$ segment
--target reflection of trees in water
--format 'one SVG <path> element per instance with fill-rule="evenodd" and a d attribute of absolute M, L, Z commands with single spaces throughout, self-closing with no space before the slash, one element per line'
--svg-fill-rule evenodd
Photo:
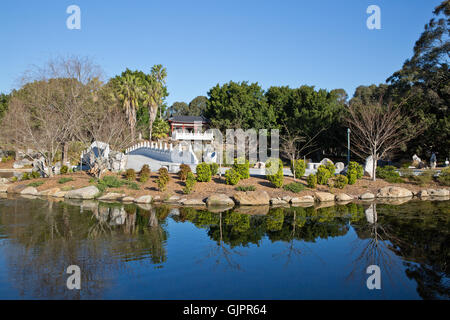
<path fill-rule="evenodd" d="M 391 281 L 395 280 L 392 273 L 402 269 L 398 266 L 392 265 L 393 258 L 392 253 L 401 257 L 406 268 L 407 277 L 416 281 L 417 285 L 417 291 L 423 299 L 450 298 L 449 263 L 450 250 L 448 246 L 450 242 L 449 232 L 450 228 L 450 219 L 448 207 L 448 202 L 413 201 L 400 206 L 386 205 L 379 205 L 375 206 L 373 223 L 368 222 L 353 225 L 359 237 L 368 240 L 365 257 L 380 257 L 381 263 L 385 263 L 384 271 L 389 276 Z"/>
<path fill-rule="evenodd" d="M 12 283 L 19 291 L 22 296 L 42 298 L 100 298 L 106 287 L 110 285 L 115 273 L 126 271 L 126 260 L 140 260 L 150 257 L 152 263 L 161 263 L 166 260 L 165 243 L 167 236 L 160 222 L 154 223 L 161 210 L 157 209 L 146 212 L 133 206 L 111 205 L 84 202 L 74 206 L 64 202 L 56 203 L 38 200 L 21 200 L 8 200 L 7 204 L 2 206 L 2 222 L 4 231 L 12 243 L 6 247 L 7 260 L 10 266 Z M 66 281 L 69 276 L 66 272 L 67 267 L 72 264 L 81 267 L 81 290 L 67 290 Z M 84 205 L 82 214 L 79 205 Z M 153 221 L 150 227 L 148 221 Z"/>

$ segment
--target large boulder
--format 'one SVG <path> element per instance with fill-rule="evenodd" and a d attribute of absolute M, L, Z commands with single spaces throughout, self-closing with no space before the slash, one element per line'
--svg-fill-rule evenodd
<path fill-rule="evenodd" d="M 180 197 L 176 195 L 173 195 L 168 198 L 164 200 L 164 203 L 173 203 L 171 204 L 180 203 L 178 202 L 182 199 Z"/>
<path fill-rule="evenodd" d="M 364 200 L 371 200 L 375 198 L 375 195 L 373 193 L 368 192 L 361 194 L 359 197 L 359 199 Z"/>
<path fill-rule="evenodd" d="M 125 194 L 113 193 L 108 193 L 104 195 L 103 195 L 97 199 L 99 200 L 104 201 L 118 201 L 125 197 Z"/>
<path fill-rule="evenodd" d="M 201 199 L 195 198 L 193 199 L 183 199 L 179 202 L 182 204 L 186 206 L 204 206 L 205 204 L 203 200 Z"/>
<path fill-rule="evenodd" d="M 287 205 L 288 203 L 288 202 L 278 197 L 276 198 L 272 198 L 270 199 L 270 203 L 275 206 L 280 205 Z"/>
<path fill-rule="evenodd" d="M 54 188 L 53 188 L 41 191 L 39 193 L 40 196 L 52 196 L 57 193 L 61 191 L 60 188 L 56 187 Z"/>
<path fill-rule="evenodd" d="M 11 186 L 7 189 L 7 193 L 17 194 L 21 193 L 21 191 L 28 187 L 27 184 L 20 184 Z"/>
<path fill-rule="evenodd" d="M 138 197 L 134 200 L 135 203 L 148 204 L 152 202 L 152 196 L 150 195 L 146 195 Z"/>
<path fill-rule="evenodd" d="M 234 206 L 235 203 L 234 202 L 231 198 L 224 194 L 214 194 L 210 196 L 209 196 L 206 202 L 208 206 Z"/>
<path fill-rule="evenodd" d="M 98 188 L 95 186 L 89 186 L 83 188 L 72 190 L 66 193 L 64 197 L 66 198 L 73 199 L 94 199 L 95 197 L 99 192 Z"/>
<path fill-rule="evenodd" d="M 389 186 L 378 189 L 377 198 L 395 198 L 412 197 L 413 193 L 409 190 L 405 188 L 394 186 Z"/>
<path fill-rule="evenodd" d="M 316 192 L 315 194 L 315 198 L 320 202 L 324 202 L 333 201 L 335 200 L 335 195 L 331 193 L 325 192 Z"/>
<path fill-rule="evenodd" d="M 241 191 L 236 193 L 235 193 L 233 197 L 238 204 L 243 205 L 269 205 L 270 201 L 270 198 L 266 191 L 247 191 L 245 192 Z"/>
<path fill-rule="evenodd" d="M 335 196 L 335 200 L 339 202 L 345 202 L 353 200 L 353 197 L 348 195 L 344 193 L 340 193 Z"/>
<path fill-rule="evenodd" d="M 294 205 L 296 204 L 307 203 L 314 203 L 315 201 L 313 196 L 308 195 L 306 196 L 298 197 L 294 197 L 290 199 L 290 203 Z"/>
<path fill-rule="evenodd" d="M 29 187 L 24 188 L 21 192 L 20 190 L 20 194 L 25 195 L 38 195 L 39 193 L 35 187 L 27 186 Z"/>
<path fill-rule="evenodd" d="M 445 197 L 450 195 L 450 191 L 446 189 L 428 189 L 427 191 L 430 196 L 437 197 Z"/>

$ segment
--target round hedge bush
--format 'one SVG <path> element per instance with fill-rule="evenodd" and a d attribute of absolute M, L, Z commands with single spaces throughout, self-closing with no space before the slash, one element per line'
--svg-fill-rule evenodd
<path fill-rule="evenodd" d="M 210 165 L 204 162 L 203 162 L 199 164 L 198 164 L 196 168 L 197 177 L 197 181 L 202 182 L 208 182 L 210 181 L 212 176 L 211 173 Z"/>

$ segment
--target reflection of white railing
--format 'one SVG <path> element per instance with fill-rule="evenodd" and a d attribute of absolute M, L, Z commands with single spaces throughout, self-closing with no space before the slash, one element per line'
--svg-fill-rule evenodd
<path fill-rule="evenodd" d="M 184 132 L 174 131 L 172 134 L 172 139 L 175 140 L 213 140 L 213 133 L 211 132 L 197 133 Z"/>

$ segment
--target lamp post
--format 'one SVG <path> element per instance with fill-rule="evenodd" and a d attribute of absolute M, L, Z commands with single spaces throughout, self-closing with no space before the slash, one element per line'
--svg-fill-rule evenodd
<path fill-rule="evenodd" d="M 350 132 L 351 132 L 350 128 L 347 128 L 347 132 L 348 146 L 347 162 L 347 165 L 349 165 L 350 159 Z"/>

